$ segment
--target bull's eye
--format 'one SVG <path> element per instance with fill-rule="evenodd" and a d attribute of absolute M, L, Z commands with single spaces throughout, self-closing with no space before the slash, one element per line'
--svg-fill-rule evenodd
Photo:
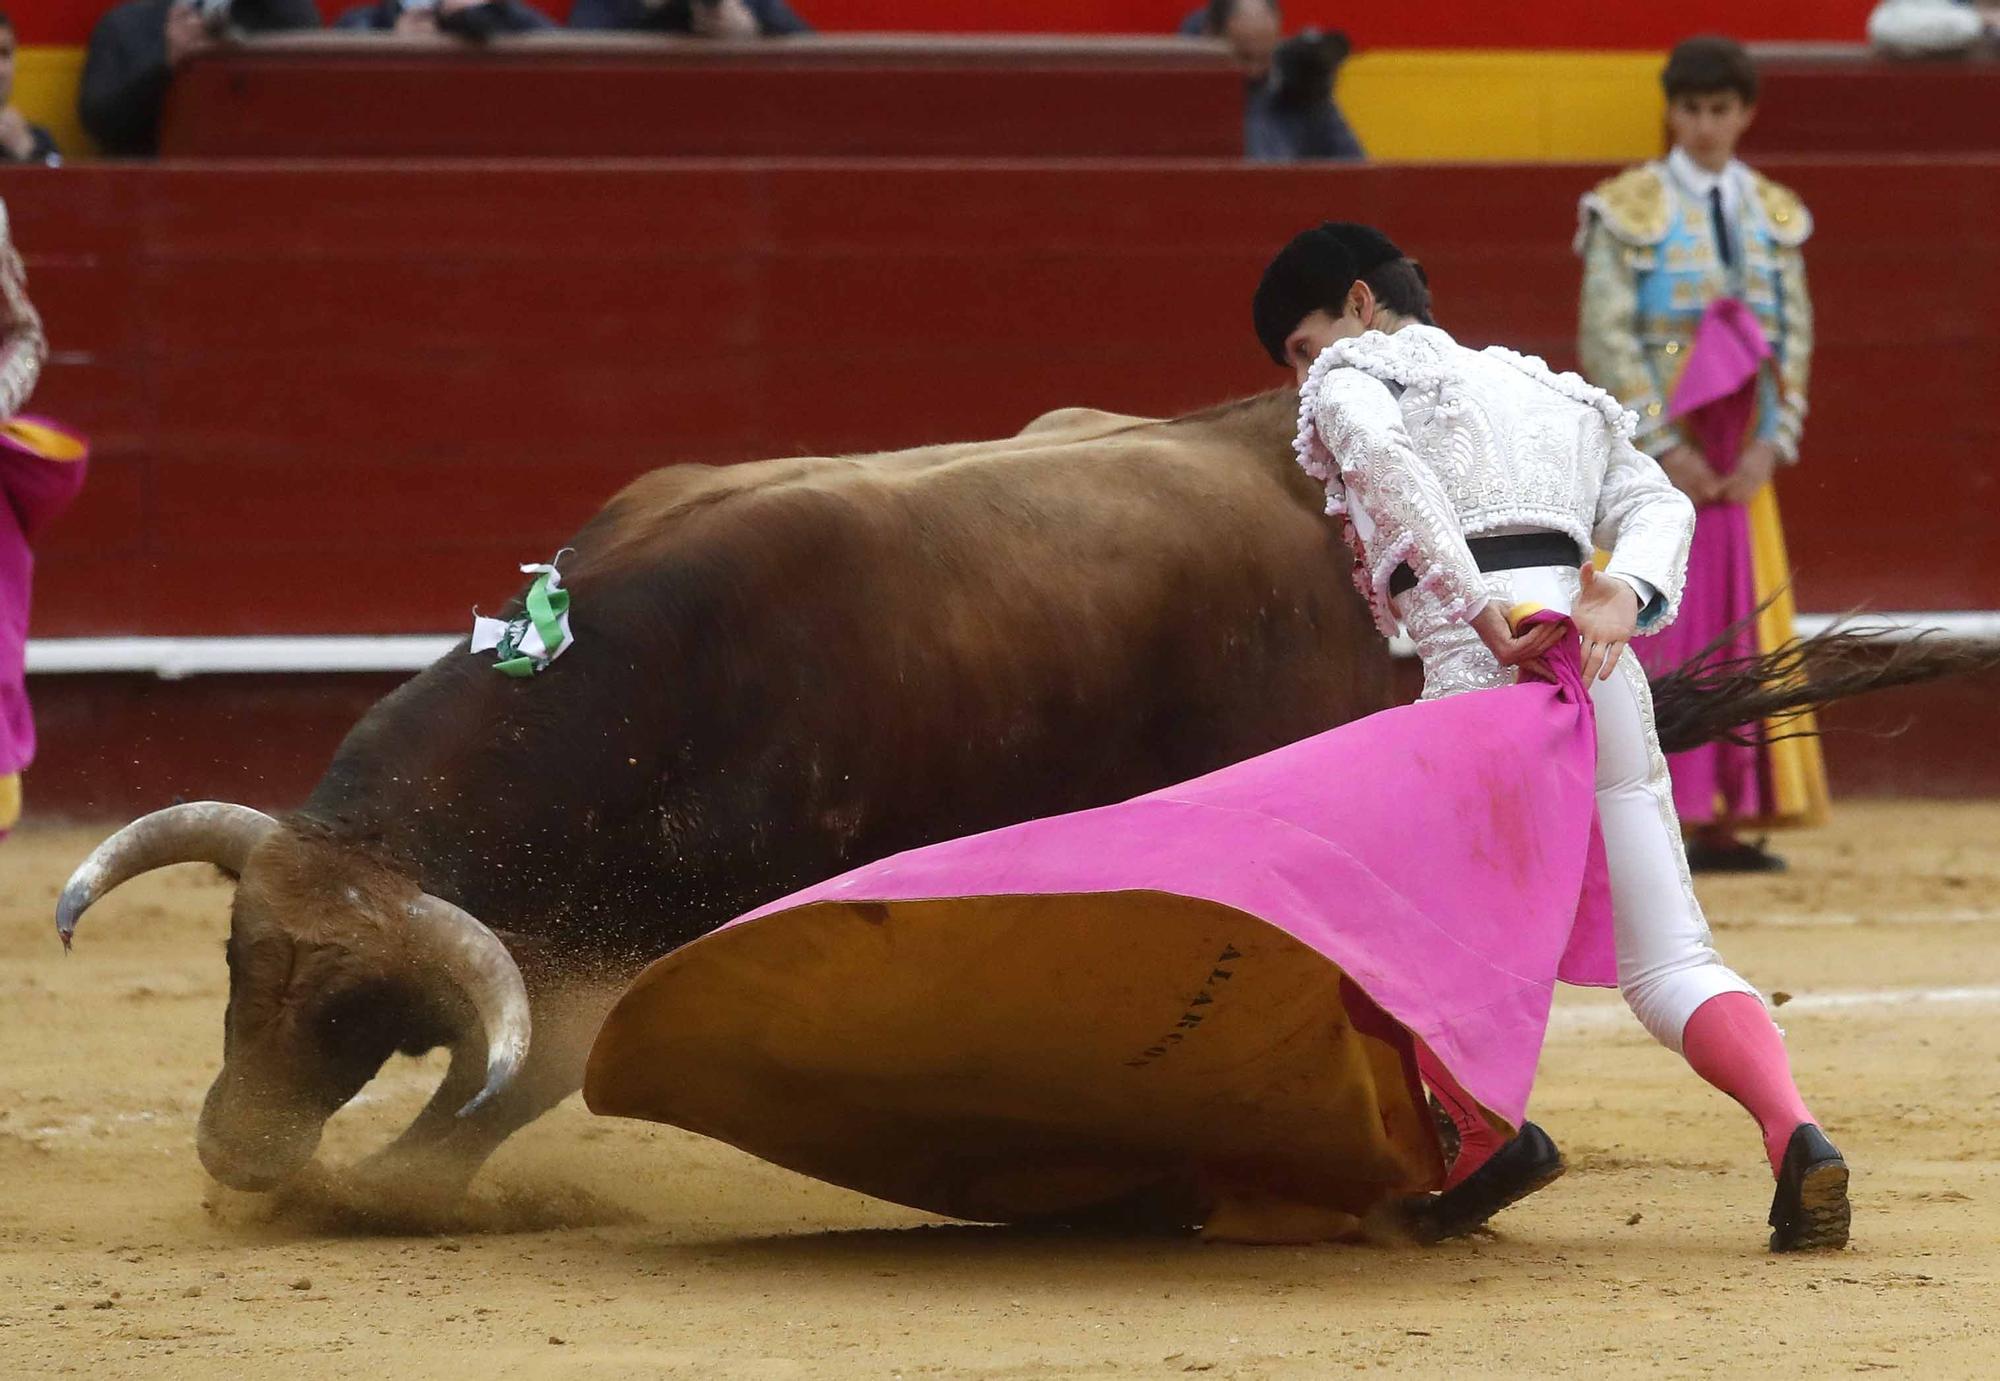
<path fill-rule="evenodd" d="M 314 1018 L 314 1033 L 323 1053 L 339 1059 L 385 1060 L 395 1047 L 397 1026 L 392 992 L 386 984 L 371 984 L 338 994 L 321 1006 Z"/>

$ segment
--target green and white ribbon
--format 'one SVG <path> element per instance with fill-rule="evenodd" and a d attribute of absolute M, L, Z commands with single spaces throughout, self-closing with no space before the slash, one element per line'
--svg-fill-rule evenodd
<path fill-rule="evenodd" d="M 497 654 L 496 670 L 519 679 L 541 672 L 575 642 L 570 625 L 570 593 L 562 588 L 560 575 L 554 563 L 521 565 L 520 572 L 536 576 L 524 597 L 522 615 L 509 621 L 475 615 L 470 650 L 476 654 L 492 651 Z"/>

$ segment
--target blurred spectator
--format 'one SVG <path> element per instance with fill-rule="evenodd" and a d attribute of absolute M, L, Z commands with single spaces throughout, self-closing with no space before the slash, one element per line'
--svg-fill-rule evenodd
<path fill-rule="evenodd" d="M 576 30 L 631 30 L 686 34 L 707 38 L 742 39 L 811 33 L 812 28 L 782 0 L 577 0 L 568 18 L 569 27 Z"/>
<path fill-rule="evenodd" d="M 406 36 L 448 35 L 481 41 L 496 35 L 555 29 L 556 23 L 521 0 L 378 0 L 343 11 L 332 24 L 335 29 L 389 32 Z"/>
<path fill-rule="evenodd" d="M 1875 48 L 1891 56 L 1904 57 L 1963 56 L 1979 44 L 1986 28 L 1980 10 L 1962 0 L 1884 0 L 1870 15 L 1867 26 L 1868 39 Z"/>
<path fill-rule="evenodd" d="M 1245 155 L 1254 162 L 1281 162 L 1314 159 L 1362 159 L 1365 152 L 1333 100 L 1334 76 L 1351 49 L 1345 33 L 1307 30 L 1289 40 L 1282 40 L 1282 14 L 1277 0 L 1213 0 L 1183 20 L 1182 34 L 1225 38 L 1245 76 Z"/>
<path fill-rule="evenodd" d="M 106 153 L 118 156 L 149 156 L 157 152 L 159 115 L 172 74 L 185 59 L 225 42 L 232 31 L 259 32 L 319 28 L 320 18 L 312 0 L 127 0 L 107 12 L 91 33 L 79 101 L 81 122 Z"/>
<path fill-rule="evenodd" d="M 17 37 L 11 18 L 0 10 L 0 162 L 58 165 L 61 159 L 53 138 L 45 128 L 29 122 L 12 103 L 17 45 Z"/>

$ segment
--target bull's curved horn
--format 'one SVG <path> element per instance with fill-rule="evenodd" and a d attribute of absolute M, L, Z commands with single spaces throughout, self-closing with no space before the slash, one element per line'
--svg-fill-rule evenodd
<path fill-rule="evenodd" d="M 77 925 L 83 913 L 106 894 L 134 876 L 162 867 L 185 862 L 208 862 L 240 875 L 251 851 L 279 826 L 273 818 L 253 809 L 230 803 L 206 801 L 180 804 L 151 813 L 129 824 L 99 846 L 72 874 L 58 902 L 56 927 L 67 951 Z"/>
<path fill-rule="evenodd" d="M 531 1036 L 531 1019 L 526 991 L 520 971 L 507 948 L 490 929 L 456 905 L 426 893 L 408 907 L 413 931 L 427 957 L 462 990 L 474 1008 L 487 1042 L 487 1075 L 483 1089 L 460 1110 L 460 1116 L 470 1115 L 490 1101 L 511 1082 L 525 1058 Z"/>

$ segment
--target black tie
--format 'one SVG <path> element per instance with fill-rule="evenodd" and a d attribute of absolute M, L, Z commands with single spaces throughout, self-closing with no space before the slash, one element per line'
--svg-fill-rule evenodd
<path fill-rule="evenodd" d="M 1724 267 L 1734 267 L 1735 255 L 1724 212 L 1721 187 L 1717 185 L 1711 188 L 1709 196 L 1712 223 L 1719 257 Z"/>

